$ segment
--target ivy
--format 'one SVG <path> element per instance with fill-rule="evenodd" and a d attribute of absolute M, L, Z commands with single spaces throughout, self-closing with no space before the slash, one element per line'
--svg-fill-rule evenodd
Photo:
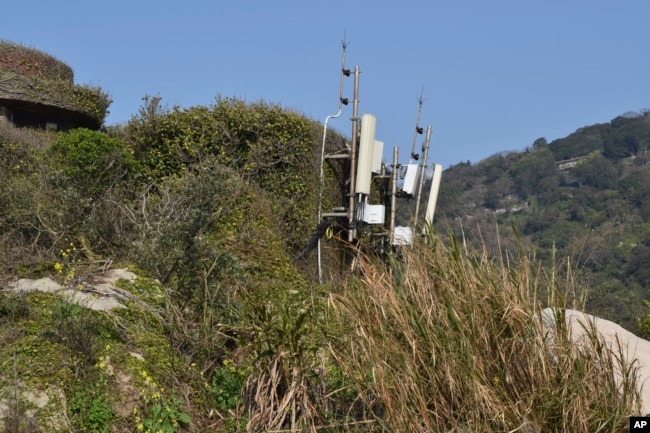
<path fill-rule="evenodd" d="M 183 170 L 209 158 L 214 158 L 217 163 L 233 168 L 247 181 L 257 184 L 274 199 L 272 203 L 273 210 L 281 222 L 280 226 L 290 247 L 299 248 L 312 228 L 317 203 L 318 167 L 315 157 L 321 125 L 301 115 L 276 105 L 262 101 L 250 103 L 234 98 L 218 98 L 214 104 L 208 107 L 202 106 L 183 109 L 178 107 L 168 108 L 162 106 L 160 97 L 145 97 L 143 106 L 125 128 L 137 159 L 144 163 L 145 176 L 152 181 L 166 177 L 179 175 Z"/>

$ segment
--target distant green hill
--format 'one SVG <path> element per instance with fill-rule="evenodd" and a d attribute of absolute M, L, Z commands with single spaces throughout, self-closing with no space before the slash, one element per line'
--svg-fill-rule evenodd
<path fill-rule="evenodd" d="M 444 172 L 437 210 L 438 228 L 444 233 L 448 224 L 469 242 L 484 241 L 495 258 L 513 252 L 522 246 L 540 259 L 546 266 L 564 269 L 568 278 L 575 278 L 586 293 L 570 293 L 571 298 L 586 295 L 587 310 L 637 331 L 637 318 L 645 315 L 647 310 L 642 300 L 650 299 L 650 159 L 650 114 L 631 114 L 617 117 L 610 122 L 581 128 L 566 137 L 549 142 L 542 137 L 522 152 L 506 152 L 493 155 L 475 164 L 465 162 L 452 166 Z"/>

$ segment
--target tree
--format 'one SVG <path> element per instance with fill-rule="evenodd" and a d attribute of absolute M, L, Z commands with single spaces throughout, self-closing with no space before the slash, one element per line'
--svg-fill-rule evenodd
<path fill-rule="evenodd" d="M 537 195 L 544 191 L 540 181 L 545 178 L 558 177 L 557 170 L 553 154 L 548 148 L 543 148 L 536 152 L 528 154 L 513 165 L 510 171 L 511 176 L 516 189 L 519 195 L 524 198 L 533 195 Z M 545 184 L 551 184 L 549 180 Z"/>
<path fill-rule="evenodd" d="M 546 139 L 547 138 L 541 137 L 534 141 L 532 146 L 533 150 L 538 150 L 547 146 L 549 144 L 548 143 Z"/>
<path fill-rule="evenodd" d="M 627 135 L 621 138 L 616 136 L 611 139 L 606 141 L 604 147 L 603 154 L 606 158 L 615 159 L 633 156 L 639 152 L 640 146 L 638 139 L 635 136 Z"/>
<path fill-rule="evenodd" d="M 618 170 L 611 161 L 599 154 L 597 154 L 576 166 L 573 173 L 577 181 L 584 185 L 590 186 L 599 189 L 607 189 L 612 188 L 618 183 Z"/>

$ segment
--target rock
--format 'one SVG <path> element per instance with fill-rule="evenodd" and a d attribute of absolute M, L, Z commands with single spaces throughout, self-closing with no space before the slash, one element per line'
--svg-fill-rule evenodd
<path fill-rule="evenodd" d="M 33 280 L 24 278 L 10 284 L 10 288 L 12 288 L 16 291 L 21 292 L 26 292 L 37 291 L 49 293 L 55 293 L 60 291 L 63 289 L 60 284 L 47 277 L 36 280 Z"/>
<path fill-rule="evenodd" d="M 58 294 L 69 302 L 97 311 L 108 311 L 118 308 L 123 308 L 124 306 L 120 301 L 132 297 L 128 292 L 118 288 L 113 285 L 120 280 L 135 281 L 136 277 L 134 273 L 124 269 L 112 269 L 104 273 L 93 276 L 89 281 L 78 285 L 75 288 L 63 287 L 55 281 L 47 277 L 35 280 L 28 279 L 24 278 L 9 284 L 9 289 L 19 292 L 31 292 L 35 291 Z"/>
<path fill-rule="evenodd" d="M 650 342 L 639 337 L 615 323 L 601 318 L 577 311 L 566 309 L 565 314 L 571 335 L 571 340 L 579 345 L 581 340 L 586 335 L 586 331 L 593 326 L 604 340 L 614 352 L 618 353 L 619 343 L 623 354 L 628 362 L 636 361 L 637 371 L 637 386 L 641 396 L 643 415 L 650 414 Z M 553 309 L 547 308 L 542 311 L 542 319 L 546 328 L 553 328 L 555 321 L 555 313 Z"/>
<path fill-rule="evenodd" d="M 0 431 L 13 431 L 8 423 L 14 427 L 18 427 L 18 431 L 38 431 L 37 420 L 41 420 L 40 424 L 46 424 L 56 431 L 71 431 L 66 414 L 67 403 L 63 392 L 57 385 L 51 385 L 43 391 L 23 389 L 27 387 L 20 380 L 11 386 L 2 389 L 2 398 L 0 398 Z"/>

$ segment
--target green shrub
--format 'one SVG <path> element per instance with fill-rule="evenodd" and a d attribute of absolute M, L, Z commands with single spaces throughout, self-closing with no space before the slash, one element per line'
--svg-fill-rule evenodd
<path fill-rule="evenodd" d="M 222 362 L 223 365 L 215 369 L 212 379 L 211 385 L 211 392 L 213 395 L 218 409 L 222 411 L 227 411 L 235 408 L 241 401 L 241 393 L 243 385 L 249 372 L 238 367 L 230 360 L 227 359 Z"/>
<path fill-rule="evenodd" d="M 106 433 L 110 431 L 110 421 L 115 417 L 115 412 L 111 407 L 103 393 L 105 385 L 101 386 L 98 384 L 96 389 L 89 388 L 85 385 L 80 385 L 74 394 L 69 406 L 69 410 L 72 415 L 75 422 L 83 431 L 91 433 Z"/>
<path fill-rule="evenodd" d="M 126 138 L 134 150 L 135 157 L 142 163 L 145 176 L 149 179 L 155 181 L 165 177 L 182 175 L 184 170 L 210 158 L 223 165 L 235 170 L 246 181 L 255 183 L 273 199 L 271 204 L 279 222 L 279 227 L 288 244 L 296 253 L 304 247 L 303 243 L 312 231 L 318 196 L 318 188 L 314 188 L 318 183 L 321 126 L 299 114 L 265 102 L 247 103 L 241 100 L 229 98 L 218 98 L 216 103 L 210 107 L 174 108 L 170 110 L 162 107 L 160 97 L 145 97 L 143 106 L 138 114 L 131 119 L 124 132 Z"/>
<path fill-rule="evenodd" d="M 70 182 L 85 195 L 95 198 L 115 186 L 118 181 L 127 177 L 134 170 L 135 162 L 130 152 L 124 143 L 99 132 L 80 128 L 67 132 L 60 132 L 49 150 L 59 168 Z"/>

